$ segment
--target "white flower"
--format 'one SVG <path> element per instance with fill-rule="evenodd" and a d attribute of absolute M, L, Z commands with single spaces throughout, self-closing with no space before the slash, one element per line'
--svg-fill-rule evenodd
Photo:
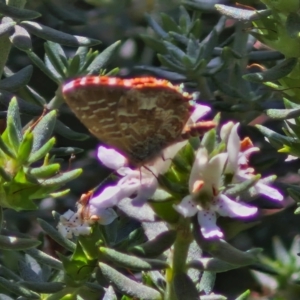
<path fill-rule="evenodd" d="M 197 152 L 190 176 L 189 181 L 189 187 L 190 195 L 184 197 L 180 204 L 174 206 L 175 209 L 185 217 L 190 217 L 197 214 L 198 221 L 201 228 L 202 235 L 206 238 L 219 237 L 219 238 L 223 237 L 223 233 L 216 224 L 217 216 L 238 217 L 248 217 L 253 215 L 257 212 L 257 208 L 253 207 L 250 207 L 232 200 L 218 190 L 222 187 L 222 176 L 228 156 L 227 153 L 222 153 L 215 156 L 209 160 L 207 150 L 204 148 L 200 148 Z"/>
<path fill-rule="evenodd" d="M 73 236 L 85 235 L 89 235 L 90 233 L 91 228 L 89 224 L 81 219 L 80 215 L 72 211 L 73 210 L 69 210 L 60 216 L 60 220 L 58 225 L 57 226 L 58 231 L 65 237 L 69 239 L 73 238 Z"/>
<path fill-rule="evenodd" d="M 106 225 L 112 223 L 117 216 L 116 212 L 112 208 L 105 206 L 108 204 L 104 201 L 99 205 L 94 205 L 93 199 L 90 199 L 92 193 L 87 193 L 82 196 L 78 203 L 77 208 L 77 212 L 73 212 L 72 210 L 69 210 L 60 216 L 60 220 L 57 226 L 58 231 L 65 237 L 69 239 L 73 238 L 73 236 L 85 235 L 89 235 L 91 230 L 91 225 L 97 222 L 102 225 Z"/>
<path fill-rule="evenodd" d="M 251 154 L 255 152 L 259 151 L 259 148 L 253 146 L 251 141 L 249 138 L 245 138 L 242 142 L 240 139 L 237 132 L 240 123 L 238 123 L 231 127 L 231 130 L 229 134 L 227 143 L 228 161 L 225 173 L 229 173 L 233 175 L 233 182 L 238 183 L 253 178 L 254 174 L 254 169 L 248 166 L 248 161 Z M 254 189 L 256 190 L 256 194 L 262 194 L 274 200 L 280 201 L 284 200 L 282 194 L 278 192 L 276 188 L 271 187 L 263 182 L 263 178 L 254 185 Z M 229 127 L 227 123 L 223 126 Z"/>

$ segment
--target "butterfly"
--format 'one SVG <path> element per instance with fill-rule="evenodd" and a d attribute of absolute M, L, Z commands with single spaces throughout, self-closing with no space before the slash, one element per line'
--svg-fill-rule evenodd
<path fill-rule="evenodd" d="M 193 95 L 182 91 L 180 86 L 173 85 L 167 80 L 145 77 L 129 79 L 122 79 L 114 77 L 98 76 L 87 76 L 72 80 L 63 86 L 62 92 L 66 102 L 78 118 L 90 131 L 96 137 L 103 142 L 119 151 L 135 166 L 141 166 L 153 159 L 162 152 L 164 148 L 186 139 L 196 131 L 206 131 L 215 126 L 210 123 L 202 126 L 186 126 L 188 121 L 195 108 L 191 102 Z"/>

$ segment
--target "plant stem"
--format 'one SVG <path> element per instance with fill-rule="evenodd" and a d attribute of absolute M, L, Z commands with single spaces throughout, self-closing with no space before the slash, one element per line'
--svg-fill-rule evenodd
<path fill-rule="evenodd" d="M 174 288 L 174 279 L 176 275 L 186 272 L 187 257 L 190 244 L 192 242 L 193 238 L 191 231 L 189 219 L 182 218 L 178 224 L 177 229 L 177 234 L 175 242 L 171 250 L 169 259 L 170 263 L 170 268 L 166 272 L 166 284 L 167 282 L 166 290 L 164 298 L 166 300 L 175 300 L 177 299 Z"/>

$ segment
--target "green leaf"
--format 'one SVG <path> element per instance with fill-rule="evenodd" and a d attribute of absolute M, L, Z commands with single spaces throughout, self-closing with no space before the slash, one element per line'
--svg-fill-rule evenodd
<path fill-rule="evenodd" d="M 235 300 L 247 300 L 249 297 L 251 293 L 250 290 L 246 290 L 246 291 L 236 298 Z"/>
<path fill-rule="evenodd" d="M 28 160 L 28 164 L 30 164 L 39 160 L 45 156 L 53 147 L 56 141 L 54 137 L 53 137 L 44 144 L 37 150 L 33 153 L 32 152 Z"/>
<path fill-rule="evenodd" d="M 9 91 L 16 91 L 27 84 L 30 80 L 32 75 L 33 67 L 30 65 L 28 65 L 11 76 L 1 80 L 0 83 L 0 89 L 3 89 Z"/>
<path fill-rule="evenodd" d="M 48 294 L 55 293 L 60 291 L 67 286 L 65 285 L 67 284 L 60 282 L 45 282 L 27 281 L 22 281 L 22 286 L 23 286 L 35 292 L 39 293 L 43 293 Z"/>
<path fill-rule="evenodd" d="M 70 60 L 68 69 L 67 70 L 67 77 L 73 77 L 80 74 L 80 69 L 81 63 L 80 56 L 78 55 L 76 55 Z"/>
<path fill-rule="evenodd" d="M 167 54 L 167 50 L 165 46 L 162 41 L 155 37 L 149 36 L 151 35 L 144 34 L 140 34 L 140 36 L 146 45 L 150 47 L 152 49 L 159 53 L 163 54 Z"/>
<path fill-rule="evenodd" d="M 112 285 L 122 293 L 128 296 L 134 297 L 138 299 L 149 300 L 162 300 L 162 297 L 159 292 L 152 288 L 140 284 L 133 280 L 129 279 L 125 276 L 108 265 L 103 263 L 99 263 L 100 268 L 102 273 L 107 280 L 112 283 Z"/>
<path fill-rule="evenodd" d="M 202 28 L 202 24 L 200 20 L 198 19 L 194 21 L 190 27 L 190 35 L 191 35 L 196 38 L 200 37 L 201 35 Z"/>
<path fill-rule="evenodd" d="M 220 91 L 226 95 L 227 95 L 234 98 L 243 98 L 243 96 L 235 87 L 231 86 L 225 81 L 220 80 L 216 77 L 215 76 L 211 78 L 214 83 Z"/>
<path fill-rule="evenodd" d="M 266 110 L 266 113 L 270 118 L 280 120 L 296 118 L 300 116 L 300 108 L 295 108 L 297 109 L 270 109 Z"/>
<path fill-rule="evenodd" d="M 43 187 L 47 187 L 56 186 L 56 185 L 60 186 L 78 177 L 82 173 L 82 169 L 77 169 L 69 171 L 57 175 L 48 179 L 42 181 L 40 184 Z"/>
<path fill-rule="evenodd" d="M 256 126 L 261 133 L 268 138 L 271 143 L 273 144 L 275 148 L 282 148 L 284 144 L 285 145 L 292 146 L 292 144 L 296 142 L 294 138 L 284 136 L 261 125 L 256 125 Z"/>
<path fill-rule="evenodd" d="M 7 17 L 9 17 L 19 19 L 33 19 L 38 18 L 42 15 L 41 14 L 35 11 L 26 9 L 22 9 L 11 6 L 5 5 L 4 3 L 0 2 L 0 13 Z"/>
<path fill-rule="evenodd" d="M 89 52 L 89 48 L 84 46 L 81 46 L 80 48 L 79 46 L 76 52 L 74 58 L 75 56 L 79 58 L 80 63 L 80 67 L 82 67 L 84 65 L 87 58 L 87 56 Z"/>
<path fill-rule="evenodd" d="M 60 45 L 49 41 L 48 40 L 45 44 L 44 42 L 44 48 L 47 55 L 52 65 L 55 69 L 58 74 L 59 74 L 61 78 L 65 78 L 66 76 L 66 66 L 64 62 L 66 59 L 65 54 L 63 50 Z"/>
<path fill-rule="evenodd" d="M 66 138 L 71 140 L 82 141 L 86 140 L 90 138 L 90 136 L 86 134 L 76 132 L 71 129 L 59 120 L 56 120 L 54 131 L 58 134 Z"/>
<path fill-rule="evenodd" d="M 31 248 L 31 249 L 26 250 L 26 253 L 30 255 L 32 257 L 36 259 L 39 263 L 44 264 L 48 266 L 57 270 L 62 270 L 63 268 L 62 263 L 57 259 L 49 255 L 42 251 L 35 248 Z"/>
<path fill-rule="evenodd" d="M 259 82 L 257 83 L 268 81 L 274 81 L 282 78 L 288 75 L 293 70 L 297 63 L 298 59 L 296 58 L 289 58 L 279 63 L 275 66 L 266 70 L 267 71 L 243 75 L 242 78 L 249 81 L 254 82 Z"/>
<path fill-rule="evenodd" d="M 81 72 L 84 72 L 86 69 L 93 61 L 97 56 L 99 53 L 99 51 L 95 50 L 97 51 L 92 51 L 92 49 L 90 49 L 86 55 L 85 59 L 84 57 L 84 62 L 81 68 Z"/>
<path fill-rule="evenodd" d="M 172 37 L 177 41 L 182 44 L 185 45 L 187 45 L 189 40 L 185 35 L 177 33 L 178 32 L 171 31 L 170 30 L 169 35 Z"/>
<path fill-rule="evenodd" d="M 176 238 L 176 231 L 172 230 L 168 231 L 165 231 L 158 235 L 153 239 L 143 244 L 130 248 L 129 251 L 137 255 L 145 257 L 152 257 L 157 256 L 161 254 L 172 246 Z"/>
<path fill-rule="evenodd" d="M 224 272 L 235 269 L 239 268 L 239 266 L 228 263 L 216 258 L 198 258 L 200 259 L 193 260 L 188 262 L 187 267 L 189 268 L 193 268 L 202 271 L 206 271 L 218 273 L 220 272 Z"/>
<path fill-rule="evenodd" d="M 35 22 L 29 21 L 23 21 L 19 24 L 26 29 L 31 33 L 37 36 L 46 40 L 48 40 L 67 46 L 74 47 L 83 46 L 87 46 L 91 47 L 99 44 L 101 42 L 99 41 L 94 39 L 90 39 L 85 37 L 72 35 L 56 30 L 44 25 Z"/>
<path fill-rule="evenodd" d="M 19 97 L 16 97 L 18 104 L 19 109 L 21 113 L 27 114 L 33 116 L 40 116 L 43 112 L 43 108 L 39 106 L 26 102 L 26 101 Z M 9 92 L 1 91 L 0 89 L 0 101 L 5 105 L 10 102 L 9 100 L 11 99 L 13 94 Z"/>
<path fill-rule="evenodd" d="M 288 35 L 292 38 L 296 38 L 299 36 L 300 30 L 300 20 L 299 16 L 296 12 L 292 12 L 288 14 L 285 25 L 286 25 L 286 31 Z"/>
<path fill-rule="evenodd" d="M 176 22 L 170 16 L 170 15 L 163 13 L 161 13 L 160 16 L 161 16 L 162 26 L 166 32 L 175 31 L 173 32 L 181 33 L 181 31 Z"/>
<path fill-rule="evenodd" d="M 52 177 L 58 173 L 60 169 L 60 165 L 57 163 L 53 164 L 52 164 L 40 167 L 29 169 L 28 174 L 32 175 L 37 178 L 39 179 Z"/>
<path fill-rule="evenodd" d="M 168 268 L 168 264 L 164 261 L 155 259 L 142 259 L 135 256 L 130 255 L 119 252 L 115 250 L 103 247 L 100 247 L 100 251 L 102 255 L 106 258 L 117 264 L 122 267 L 131 269 L 144 271 L 166 269 Z"/>
<path fill-rule="evenodd" d="M 167 38 L 168 37 L 168 33 L 153 19 L 150 15 L 146 14 L 145 16 L 147 21 L 149 25 L 154 31 L 157 35 L 163 39 Z"/>
<path fill-rule="evenodd" d="M 22 296 L 26 299 L 40 299 L 40 296 L 37 294 L 24 287 L 23 288 L 20 284 L 16 284 L 16 282 L 12 282 L 7 280 L 2 277 L 0 277 L 0 287 L 4 288 L 4 289 L 9 291 L 20 296 Z"/>
<path fill-rule="evenodd" d="M 12 116 L 8 116 L 7 119 L 7 127 L 5 132 L 4 133 L 4 134 L 7 133 L 7 135 L 10 146 L 14 149 L 14 153 L 18 153 L 18 150 L 20 145 L 21 139 L 19 136 L 17 128 L 16 128 L 14 120 Z"/>
<path fill-rule="evenodd" d="M 169 55 L 162 55 L 158 54 L 157 56 L 162 65 L 168 67 L 169 69 L 173 71 L 177 71 L 179 73 L 185 73 L 185 69 L 182 66 L 182 65 L 175 62 L 171 59 Z"/>
<path fill-rule="evenodd" d="M 182 63 L 188 71 L 193 69 L 194 65 L 194 61 L 192 60 L 193 59 L 187 56 L 184 56 L 182 59 Z"/>
<path fill-rule="evenodd" d="M 220 4 L 216 4 L 215 7 L 221 14 L 234 19 L 241 21 L 251 21 L 261 19 L 261 18 L 269 16 L 272 12 L 271 10 L 262 10 L 258 11 L 254 10 L 249 10 L 237 8 Z"/>
<path fill-rule="evenodd" d="M 0 137 L 0 149 L 8 156 L 15 159 L 16 157 L 16 156 L 13 149 L 11 149 L 3 140 L 1 135 Z"/>
<path fill-rule="evenodd" d="M 32 132 L 34 136 L 34 141 L 32 149 L 32 153 L 36 152 L 39 149 L 47 142 L 53 133 L 56 121 L 57 113 L 54 109 L 42 117 L 42 118 L 34 128 Z"/>
<path fill-rule="evenodd" d="M 88 67 L 87 69 L 88 73 L 86 74 L 99 74 L 100 70 L 101 69 L 110 62 L 110 61 L 115 54 L 121 42 L 122 41 L 117 41 L 108 47 L 104 50 L 98 55 L 97 56 Z"/>
<path fill-rule="evenodd" d="M 262 176 L 258 174 L 249 179 L 244 181 L 244 182 L 234 184 L 234 186 L 226 190 L 225 195 L 231 196 L 235 196 L 240 194 L 245 191 L 249 190 L 250 188 L 256 184 L 261 177 Z"/>
<path fill-rule="evenodd" d="M 24 100 L 24 104 L 27 106 L 25 107 L 32 106 L 39 110 L 39 112 L 33 115 L 41 115 L 43 111 L 43 107 L 47 104 L 46 100 L 39 94 L 34 90 L 28 86 L 22 86 L 18 91 L 18 92 L 22 98 L 26 99 L 26 103 Z M 22 113 L 24 110 L 23 105 L 23 101 L 20 106 L 20 109 Z M 28 114 L 32 115 L 32 111 L 31 110 Z"/>
<path fill-rule="evenodd" d="M 44 5 L 45 5 L 49 12 L 59 20 L 64 22 L 70 25 L 84 25 L 86 22 L 86 18 L 82 11 L 76 10 L 75 11 L 75 7 L 72 4 L 67 2 L 63 3 L 61 3 L 58 5 L 54 3 L 53 4 L 51 0 L 43 0 Z M 71 4 L 67 6 L 66 4 Z"/>
<path fill-rule="evenodd" d="M 20 250 L 24 250 L 37 247 L 41 244 L 41 242 L 37 240 L 32 239 L 28 239 L 16 237 L 12 237 L 0 235 L 0 249 L 5 250 L 12 250 L 16 251 Z"/>
<path fill-rule="evenodd" d="M 209 253 L 214 257 L 222 260 L 226 262 L 234 265 L 243 266 L 249 265 L 254 263 L 258 261 L 258 256 L 263 250 L 259 248 L 256 248 L 243 252 L 232 246 L 223 240 L 214 240 L 204 239 L 200 234 L 199 225 L 195 223 L 196 225 L 193 229 L 194 234 L 197 242 L 201 248 Z"/>
<path fill-rule="evenodd" d="M 28 131 L 26 131 L 23 136 L 23 139 L 18 150 L 17 159 L 19 165 L 26 163 L 31 153 L 31 152 L 33 145 L 33 137 L 34 139 L 32 132 Z"/>
<path fill-rule="evenodd" d="M 188 40 L 187 49 L 187 55 L 192 58 L 196 61 L 196 60 L 199 56 L 201 49 L 200 44 L 194 39 L 190 39 Z"/>
<path fill-rule="evenodd" d="M 172 60 L 176 63 L 175 61 L 181 62 L 183 58 L 186 54 L 182 50 L 171 43 L 167 41 L 164 41 L 164 44 L 167 49 Z"/>
<path fill-rule="evenodd" d="M 73 252 L 74 251 L 76 246 L 75 243 L 74 243 L 69 240 L 65 238 L 53 227 L 45 221 L 41 219 L 39 219 L 37 220 L 43 230 L 55 241 L 60 245 L 69 251 Z"/>
<path fill-rule="evenodd" d="M 201 58 L 202 58 L 208 61 L 211 60 L 213 53 L 214 48 L 217 46 L 218 40 L 218 34 L 216 30 L 214 28 L 210 33 L 208 37 L 204 40 L 206 42 L 202 42 L 200 46 L 202 48 L 203 46 L 204 50 L 202 53 Z"/>
<path fill-rule="evenodd" d="M 22 27 L 18 25 L 15 25 L 14 30 L 16 31 L 10 36 L 10 40 L 13 45 L 17 48 L 23 51 L 28 51 L 32 49 L 32 44 L 30 35 L 27 30 Z"/>
<path fill-rule="evenodd" d="M 31 51 L 28 51 L 26 52 L 31 61 L 48 77 L 55 82 L 59 84 L 60 84 L 60 82 L 59 78 L 57 78 L 45 64 L 35 53 Z"/>
<path fill-rule="evenodd" d="M 183 33 L 184 31 L 186 34 L 191 24 L 191 19 L 189 14 L 183 5 L 180 5 L 179 10 L 180 8 L 180 14 L 179 25 Z"/>
<path fill-rule="evenodd" d="M 70 189 L 66 189 L 58 192 L 50 193 L 49 196 L 53 198 L 57 198 L 66 196 L 71 190 Z"/>
<path fill-rule="evenodd" d="M 83 149 L 75 147 L 61 147 L 59 148 L 54 148 L 49 152 L 53 155 L 60 156 L 69 156 L 71 155 L 80 153 L 84 151 Z"/>
<path fill-rule="evenodd" d="M 60 83 L 63 82 L 64 78 L 65 77 L 62 77 L 55 67 L 47 54 L 45 54 L 44 57 L 44 61 L 47 68 L 50 73 L 51 71 L 51 73 L 54 78 L 56 78 L 56 81 Z"/>

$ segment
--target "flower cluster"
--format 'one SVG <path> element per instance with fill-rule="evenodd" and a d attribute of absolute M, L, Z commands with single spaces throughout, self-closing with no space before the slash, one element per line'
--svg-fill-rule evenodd
<path fill-rule="evenodd" d="M 202 235 L 206 238 L 223 237 L 223 233 L 216 223 L 218 216 L 224 216 L 234 218 L 244 218 L 256 215 L 258 208 L 246 205 L 238 195 L 232 198 L 225 194 L 228 188 L 253 180 L 251 187 L 251 196 L 262 194 L 274 200 L 280 201 L 284 198 L 276 189 L 268 185 L 256 175 L 253 168 L 249 167 L 248 162 L 249 156 L 260 149 L 253 146 L 249 137 L 241 141 L 237 132 L 239 125 L 230 122 L 222 126 L 220 133 L 220 145 L 224 147 L 217 147 L 218 151 L 214 150 L 211 154 L 202 144 L 195 152 L 194 161 L 190 169 L 189 178 L 187 178 L 189 194 L 182 197 L 173 207 L 180 214 L 185 217 L 191 217 L 196 215 L 200 226 Z M 110 208 L 127 199 L 136 208 L 140 207 L 151 198 L 159 186 L 158 177 L 170 170 L 172 160 L 188 142 L 184 141 L 170 146 L 163 150 L 163 154 L 150 163 L 138 168 L 133 169 L 128 167 L 126 158 L 115 150 L 100 146 L 98 150 L 98 159 L 106 166 L 114 170 L 121 177 L 116 185 L 106 187 L 99 195 L 91 198 L 85 206 L 85 217 L 82 217 L 82 207 L 79 207 L 78 212 L 62 216 L 58 227 L 60 232 L 67 237 L 80 234 L 88 234 L 90 223 L 96 221 L 102 224 L 108 224 L 116 218 L 116 213 Z M 198 105 L 190 121 L 194 122 L 198 120 L 210 110 L 207 106 Z"/>
<path fill-rule="evenodd" d="M 205 238 L 219 237 L 223 237 L 223 233 L 216 224 L 217 216 L 236 217 L 249 217 L 253 215 L 257 212 L 257 208 L 246 205 L 240 201 L 232 200 L 221 190 L 226 185 L 240 183 L 250 179 L 255 176 L 253 168 L 248 167 L 248 159 L 251 153 L 260 150 L 254 147 L 248 137 L 241 142 L 237 132 L 239 124 L 234 124 L 231 122 L 224 125 L 221 129 L 221 139 L 226 145 L 226 152 L 219 153 L 211 157 L 205 148 L 199 148 L 195 156 L 195 160 L 192 168 L 189 180 L 189 188 L 190 194 L 183 198 L 180 204 L 174 206 L 176 210 L 184 216 L 189 217 L 197 214 L 198 221 L 201 227 L 201 232 Z M 281 201 L 283 197 L 276 189 L 267 185 L 260 178 L 253 186 L 257 194 L 263 194 L 275 200 Z"/>

